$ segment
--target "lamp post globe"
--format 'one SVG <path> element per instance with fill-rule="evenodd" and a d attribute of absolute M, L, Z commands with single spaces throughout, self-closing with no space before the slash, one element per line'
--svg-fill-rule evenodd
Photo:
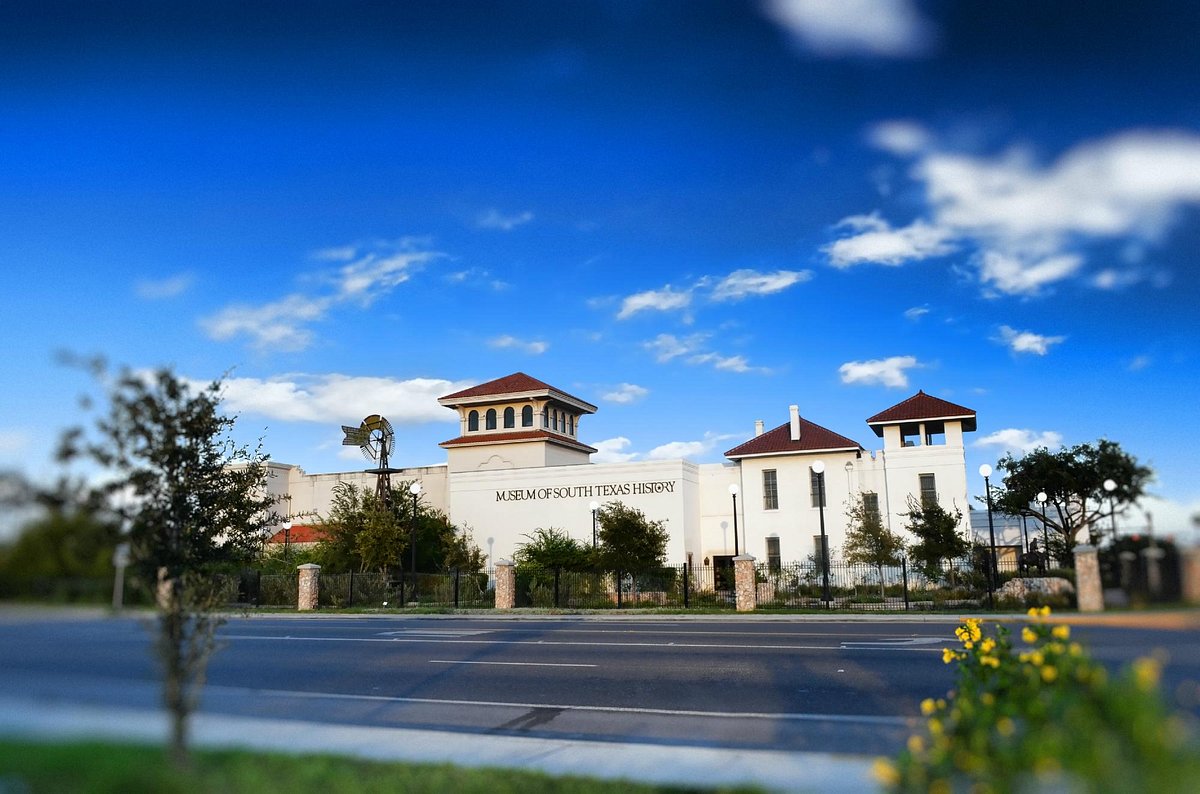
<path fill-rule="evenodd" d="M 1117 484 L 1115 480 L 1109 478 L 1104 480 L 1103 485 L 1104 490 L 1108 493 L 1110 501 L 1110 513 L 1112 538 L 1114 545 L 1117 540 L 1117 531 L 1115 519 L 1115 491 L 1117 488 Z"/>
<path fill-rule="evenodd" d="M 998 576 L 998 566 L 992 510 L 992 502 L 989 478 L 993 470 L 991 466 L 985 463 L 980 466 L 978 470 L 980 475 L 984 478 L 990 543 L 990 554 L 988 564 L 989 606 L 994 608 L 994 593 Z"/>
<path fill-rule="evenodd" d="M 824 519 L 825 487 L 824 473 L 826 468 L 823 460 L 816 460 L 810 466 L 812 472 L 817 476 L 819 521 L 821 544 L 822 585 L 822 598 L 827 608 L 831 606 L 831 593 L 829 579 L 829 563 L 828 546 Z"/>
<path fill-rule="evenodd" d="M 283 522 L 282 526 L 285 537 L 285 561 L 289 559 L 290 534 L 293 524 L 290 519 Z"/>
<path fill-rule="evenodd" d="M 1043 534 L 1043 551 L 1048 567 L 1049 561 L 1048 535 L 1047 531 L 1045 507 L 1049 497 L 1045 491 L 1041 491 L 1035 496 L 1040 506 Z"/>
<path fill-rule="evenodd" d="M 735 557 L 740 555 L 738 536 L 737 503 L 737 495 L 739 491 L 739 486 L 735 483 L 731 483 L 728 487 L 728 491 L 731 495 L 733 508 L 733 532 L 735 552 Z"/>

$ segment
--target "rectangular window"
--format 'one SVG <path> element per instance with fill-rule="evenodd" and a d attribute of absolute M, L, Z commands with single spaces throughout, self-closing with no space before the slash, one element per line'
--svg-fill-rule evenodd
<path fill-rule="evenodd" d="M 924 473 L 919 475 L 920 489 L 920 498 L 922 505 L 927 505 L 938 501 L 935 477 L 933 473 Z"/>
<path fill-rule="evenodd" d="M 763 510 L 777 510 L 779 506 L 778 499 L 777 470 L 765 470 L 762 472 L 763 484 Z"/>
<path fill-rule="evenodd" d="M 881 517 L 879 506 L 879 498 L 877 493 L 873 492 L 867 492 L 862 495 L 864 510 L 867 517 L 875 521 L 879 521 Z"/>
<path fill-rule="evenodd" d="M 772 573 L 781 573 L 781 563 L 780 540 L 778 537 L 768 537 L 766 540 L 766 546 L 768 566 L 768 570 Z"/>
<path fill-rule="evenodd" d="M 811 501 L 812 507 L 827 507 L 826 503 L 827 495 L 823 486 L 822 477 L 810 469 Z"/>
<path fill-rule="evenodd" d="M 822 558 L 821 554 L 822 552 L 822 537 L 819 533 L 813 536 L 813 545 L 814 551 L 813 555 L 817 562 L 821 564 Z"/>

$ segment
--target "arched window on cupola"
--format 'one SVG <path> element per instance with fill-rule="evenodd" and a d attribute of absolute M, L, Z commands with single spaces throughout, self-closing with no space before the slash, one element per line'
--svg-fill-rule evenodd
<path fill-rule="evenodd" d="M 534 417 L 533 407 L 530 405 L 525 405 L 522 410 L 522 427 L 533 427 Z"/>
<path fill-rule="evenodd" d="M 575 418 L 573 414 L 569 418 L 569 422 L 568 431 L 569 435 L 574 436 L 575 434 Z"/>
<path fill-rule="evenodd" d="M 471 410 L 468 415 L 467 424 L 468 432 L 477 432 L 479 429 L 479 413 L 475 410 Z"/>
<path fill-rule="evenodd" d="M 550 425 L 549 410 L 548 408 L 544 407 L 542 411 L 542 423 L 544 428 L 549 428 Z"/>
<path fill-rule="evenodd" d="M 485 415 L 485 426 L 486 430 L 493 430 L 497 429 L 497 413 L 495 409 L 488 409 Z"/>
<path fill-rule="evenodd" d="M 515 411 L 513 407 L 505 407 L 503 415 L 503 425 L 505 429 L 515 428 Z"/>

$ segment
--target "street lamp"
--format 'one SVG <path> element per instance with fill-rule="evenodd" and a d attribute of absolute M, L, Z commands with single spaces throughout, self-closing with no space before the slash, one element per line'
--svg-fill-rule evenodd
<path fill-rule="evenodd" d="M 818 500 L 823 582 L 823 594 L 822 599 L 828 605 L 831 601 L 829 578 L 829 561 L 824 516 L 825 489 L 824 480 L 825 464 L 819 459 L 811 465 L 811 469 L 818 477 Z"/>
<path fill-rule="evenodd" d="M 1049 554 L 1048 537 L 1046 523 L 1046 516 L 1045 507 L 1048 500 L 1048 495 L 1043 490 L 1037 494 L 1036 499 L 1040 503 L 1044 545 L 1043 552 L 1046 560 L 1047 568 L 1049 565 Z"/>
<path fill-rule="evenodd" d="M 739 552 L 738 535 L 737 510 L 737 495 L 739 489 L 737 483 L 731 483 L 728 487 L 728 491 L 732 497 L 733 513 L 733 531 L 735 551 L 735 557 L 740 556 Z"/>
<path fill-rule="evenodd" d="M 1112 535 L 1114 547 L 1117 541 L 1117 532 L 1115 518 L 1115 491 L 1117 487 L 1117 483 L 1113 479 L 1109 478 L 1103 482 L 1103 488 L 1108 493 L 1110 501 L 1110 515 L 1111 519 Z"/>
<path fill-rule="evenodd" d="M 600 503 L 596 501 L 592 501 L 589 505 L 592 514 L 593 536 L 593 549 L 597 548 L 597 514 L 600 507 Z"/>
<path fill-rule="evenodd" d="M 412 496 L 412 514 L 410 530 L 410 544 L 411 548 L 410 563 L 410 568 L 413 592 L 413 600 L 416 601 L 417 592 L 416 569 L 416 549 L 415 534 L 417 518 L 417 510 L 418 498 L 422 488 L 420 482 L 414 481 L 409 487 L 409 491 Z"/>
<path fill-rule="evenodd" d="M 293 525 L 291 520 L 285 520 L 282 526 L 285 534 L 285 561 L 289 560 L 290 532 Z"/>
<path fill-rule="evenodd" d="M 998 575 L 998 569 L 992 509 L 992 503 L 989 478 L 992 472 L 992 467 L 986 463 L 979 466 L 979 473 L 985 480 L 987 513 L 990 541 L 990 557 L 988 566 L 989 596 L 989 607 L 994 607 L 994 592 Z"/>

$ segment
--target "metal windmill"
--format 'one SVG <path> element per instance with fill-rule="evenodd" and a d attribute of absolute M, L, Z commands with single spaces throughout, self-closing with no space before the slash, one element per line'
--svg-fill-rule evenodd
<path fill-rule="evenodd" d="M 388 461 L 394 446 L 394 433 L 390 422 L 382 415 L 374 414 L 365 418 L 359 427 L 342 426 L 345 436 L 343 445 L 359 446 L 364 456 L 377 464 L 374 468 L 364 470 L 369 474 L 375 474 L 377 478 L 377 496 L 385 505 L 390 505 L 391 498 L 390 475 L 401 470 L 388 467 Z"/>

